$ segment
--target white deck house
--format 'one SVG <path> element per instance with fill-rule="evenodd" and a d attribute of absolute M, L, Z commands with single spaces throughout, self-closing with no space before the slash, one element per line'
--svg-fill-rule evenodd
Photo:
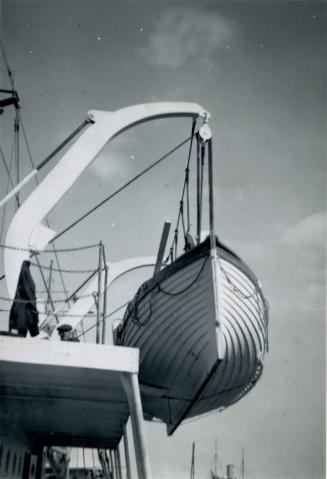
<path fill-rule="evenodd" d="M 79 343 L 16 338 L 6 336 L 0 337 L 0 422 L 1 440 L 9 436 L 14 428 L 21 431 L 31 443 L 43 446 L 48 445 L 113 449 L 117 448 L 122 438 L 127 421 L 131 417 L 138 477 L 146 479 L 151 477 L 148 455 L 146 451 L 143 427 L 143 418 L 138 379 L 139 350 L 132 348 Z"/>

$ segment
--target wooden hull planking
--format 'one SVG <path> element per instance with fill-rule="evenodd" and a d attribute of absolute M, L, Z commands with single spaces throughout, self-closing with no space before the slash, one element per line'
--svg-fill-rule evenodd
<path fill-rule="evenodd" d="M 251 389 L 260 376 L 267 344 L 267 306 L 260 287 L 254 275 L 241 259 L 217 241 L 216 248 L 211 249 L 209 238 L 198 246 L 183 255 L 142 285 L 126 311 L 118 342 L 126 346 L 140 348 L 140 379 L 144 413 L 149 418 L 158 418 L 167 423 L 169 433 L 184 419 L 210 412 L 233 404 Z"/>

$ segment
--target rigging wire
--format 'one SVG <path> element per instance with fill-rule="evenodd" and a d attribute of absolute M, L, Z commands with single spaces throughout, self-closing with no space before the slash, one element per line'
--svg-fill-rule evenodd
<path fill-rule="evenodd" d="M 20 136 L 19 133 L 20 133 L 19 114 L 19 106 L 18 104 L 15 108 L 15 118 L 14 125 L 15 147 L 15 159 L 16 173 L 16 177 L 17 185 L 19 182 L 20 171 L 19 158 Z M 19 209 L 20 205 L 19 193 L 17 191 L 16 199 L 17 197 L 17 206 Z"/>
<path fill-rule="evenodd" d="M 12 182 L 10 173 L 12 166 L 14 156 L 13 155 L 13 151 L 14 145 L 13 143 L 11 154 L 11 158 L 9 168 L 9 173 L 7 183 L 6 191 L 8 192 L 9 190 L 9 183 Z M 5 222 L 7 210 L 7 205 L 6 203 L 4 210 L 2 218 L 1 228 L 0 235 L 0 240 L 2 240 L 3 233 Z"/>
<path fill-rule="evenodd" d="M 3 43 L 1 37 L 0 39 L 0 46 L 4 62 L 6 70 L 12 90 L 15 92 L 15 86 L 11 69 L 10 68 L 7 59 Z"/>
<path fill-rule="evenodd" d="M 112 316 L 119 311 L 125 307 L 130 303 L 128 302 L 126 302 L 118 307 L 107 315 L 106 316 L 106 317 L 101 319 L 100 322 L 100 324 L 107 319 Z M 87 329 L 85 329 L 83 333 L 82 333 L 77 336 L 78 338 L 95 328 L 97 325 L 97 323 L 95 323 L 92 325 Z"/>
<path fill-rule="evenodd" d="M 15 122 L 14 129 L 15 135 L 14 139 L 15 153 L 17 176 L 17 180 L 19 183 L 19 126 L 22 126 L 23 133 L 27 149 L 31 163 L 34 168 L 31 152 L 23 124 L 18 103 L 15 106 Z M 18 98 L 12 73 L 7 59 L 6 54 L 2 40 L 0 38 L 0 46 L 3 58 L 6 68 L 8 76 L 14 95 Z M 42 271 L 40 265 L 39 267 L 40 271 L 45 288 L 47 289 L 47 285 Z M 19 197 L 18 193 L 14 196 L 16 196 L 17 206 L 20 207 Z M 62 277 L 63 288 L 67 297 L 66 288 L 64 282 Z M 56 253 L 55 254 L 58 268 L 60 269 L 60 265 Z M 1 227 L 1 237 L 2 239 L 4 220 Z M 8 182 L 7 192 L 9 187 L 9 183 Z M 12 163 L 13 158 L 12 157 L 10 167 Z M 8 178 L 10 178 L 10 169 Z M 50 301 L 52 305 L 51 298 L 50 297 Z M 54 245 L 53 247 L 54 251 L 55 249 Z M 57 321 L 58 323 L 58 319 L 56 316 Z M 3 279 L 4 275 L 3 276 L 1 279 Z"/>
<path fill-rule="evenodd" d="M 25 130 L 18 102 L 15 106 L 16 113 L 15 116 L 15 135 L 14 144 L 16 149 L 15 152 L 16 160 L 17 180 L 19 183 L 19 127 L 21 125 L 29 158 L 32 166 L 35 171 L 35 168 L 29 144 Z M 70 135 L 49 155 L 36 167 L 36 171 L 38 171 L 42 168 L 73 138 L 84 128 L 92 122 L 88 119 L 87 119 Z M 13 93 L 18 101 L 18 96 L 16 91 L 13 76 L 6 55 L 3 43 L 0 37 L 0 47 Z M 60 265 L 55 246 L 52 241 L 52 246 L 53 250 L 66 298 L 68 298 L 67 290 L 61 270 Z M 17 192 L 16 197 L 17 205 L 19 208 L 19 195 Z M 3 234 L 4 219 L 1 228 L 1 239 Z M 48 219 L 46 219 L 47 226 L 50 227 Z M 35 178 L 37 186 L 39 184 L 38 179 Z M 43 279 L 43 274 L 41 270 L 40 271 Z M 0 279 L 1 280 L 4 278 L 4 274 Z M 8 192 L 9 187 L 8 185 L 7 190 Z"/>
<path fill-rule="evenodd" d="M 195 134 L 194 132 L 193 134 L 174 147 L 169 151 L 132 178 L 114 192 L 93 207 L 55 236 L 49 243 L 53 242 L 78 224 L 91 214 L 120 193 L 137 180 L 171 155 L 191 140 L 192 140 Z"/>
<path fill-rule="evenodd" d="M 43 283 L 48 295 L 49 301 L 53 310 L 55 309 L 52 300 L 50 292 L 44 276 L 42 268 L 40 264 L 37 256 L 36 255 L 37 266 L 40 272 Z M 23 125 L 21 116 L 19 116 L 19 119 L 21 123 L 24 137 L 29 157 L 32 166 L 34 169 L 34 164 L 26 134 Z M 67 292 L 66 287 L 64 282 L 62 281 L 63 288 L 65 292 L 66 298 L 67 296 Z M 58 269 L 60 270 L 60 266 L 59 262 L 57 262 Z M 48 220 L 46 219 L 47 226 L 50 227 Z M 59 317 L 55 316 L 57 323 L 59 322 L 58 318 Z M 36 178 L 35 178 L 37 186 L 38 184 L 38 179 Z M 56 253 L 55 254 L 55 256 L 57 260 L 58 260 Z M 53 244 L 53 250 L 55 251 L 55 248 Z"/>
<path fill-rule="evenodd" d="M 22 130 L 26 145 L 30 162 L 34 170 L 35 168 L 34 163 L 26 133 L 21 114 L 19 111 L 19 116 L 20 122 L 22 126 Z M 57 266 L 59 270 L 59 273 L 61 281 L 65 294 L 66 298 L 68 297 L 68 293 L 67 290 L 61 270 L 60 264 L 55 245 L 53 243 L 52 246 Z M 39 181 L 37 177 L 35 177 L 35 181 L 37 185 L 39 185 Z M 46 219 L 46 223 L 49 228 L 50 228 L 50 224 L 47 218 Z M 57 147 L 57 151 L 59 151 L 58 149 Z"/>
<path fill-rule="evenodd" d="M 14 184 L 11 178 L 10 170 L 5 159 L 5 157 L 2 149 L 0 145 L 0 153 L 3 163 L 5 167 L 8 179 L 12 188 L 14 187 Z M 18 203 L 18 200 L 17 195 L 15 195 L 17 201 Z M 7 186 L 7 190 L 8 192 L 8 188 Z"/>
<path fill-rule="evenodd" d="M 47 292 L 47 303 L 50 302 L 50 304 L 53 310 L 53 314 L 58 324 L 59 322 L 59 320 L 54 311 L 55 311 L 55 309 L 52 298 L 51 297 L 50 291 L 47 284 L 46 280 L 44 276 L 43 271 L 39 262 L 39 260 L 37 256 L 36 259 L 37 262 L 44 286 Z"/>

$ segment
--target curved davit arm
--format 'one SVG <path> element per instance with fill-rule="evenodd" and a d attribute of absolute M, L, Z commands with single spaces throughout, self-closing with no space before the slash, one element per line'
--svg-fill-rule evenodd
<path fill-rule="evenodd" d="M 15 246 L 18 250 L 6 248 L 4 252 L 4 265 L 9 295 L 13 299 L 22 262 L 29 257 L 29 250 L 42 250 L 56 233 L 43 226 L 41 222 L 67 192 L 83 172 L 92 162 L 108 142 L 126 130 L 136 125 L 155 119 L 174 117 L 200 117 L 206 119 L 210 116 L 203 107 L 195 103 L 175 102 L 161 102 L 137 105 L 110 112 L 92 110 L 88 113 L 88 117 L 92 123 L 88 129 L 83 133 L 17 211 L 9 227 L 6 238 L 6 245 Z"/>

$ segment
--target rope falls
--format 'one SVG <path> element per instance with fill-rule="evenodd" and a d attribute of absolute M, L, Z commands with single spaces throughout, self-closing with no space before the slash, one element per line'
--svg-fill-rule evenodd
<path fill-rule="evenodd" d="M 196 151 L 197 209 L 196 224 L 196 244 L 200 243 L 201 239 L 203 200 L 203 181 L 205 164 L 207 159 L 208 169 L 209 193 L 209 211 L 210 223 L 209 225 L 210 231 L 214 232 L 213 197 L 213 177 L 212 154 L 212 136 L 210 128 L 206 120 L 199 130 L 195 132 L 196 122 L 197 121 L 193 120 L 191 137 L 189 150 L 185 172 L 185 177 L 180 200 L 178 213 L 175 227 L 173 240 L 167 257 L 165 263 L 171 262 L 175 260 L 179 254 L 178 247 L 178 241 L 180 232 L 182 232 L 184 241 L 184 251 L 189 251 L 195 244 L 195 242 L 191 234 L 191 218 L 190 195 L 190 166 L 193 143 L 195 137 L 197 146 Z"/>

